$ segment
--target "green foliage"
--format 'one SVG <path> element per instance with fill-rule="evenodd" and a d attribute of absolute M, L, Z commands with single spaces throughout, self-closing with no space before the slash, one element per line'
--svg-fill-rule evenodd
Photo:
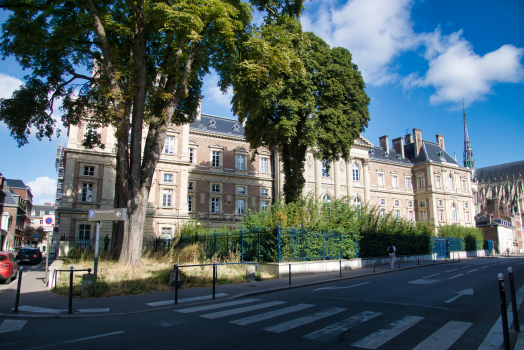
<path fill-rule="evenodd" d="M 465 250 L 470 251 L 475 250 L 479 250 L 483 249 L 483 243 L 484 239 L 481 228 L 471 227 L 464 227 L 457 224 L 453 224 L 451 225 L 443 225 L 439 226 L 438 231 L 439 238 L 440 237 L 460 238 L 464 240 L 465 244 Z"/>
<path fill-rule="evenodd" d="M 255 30 L 237 56 L 232 82 L 235 93 L 232 101 L 234 113 L 238 115 L 240 121 L 245 121 L 245 135 L 255 158 L 259 147 L 266 147 L 278 150 L 285 178 L 284 191 L 287 204 L 299 200 L 306 180 L 303 175 L 306 152 L 310 149 L 316 149 L 315 158 L 331 161 L 340 157 L 347 159 L 353 142 L 366 127 L 369 119 L 368 109 L 369 99 L 364 90 L 365 85 L 357 66 L 351 62 L 351 55 L 348 50 L 341 48 L 330 49 L 326 43 L 311 33 L 303 33 L 299 21 L 284 15 L 267 25 Z"/>

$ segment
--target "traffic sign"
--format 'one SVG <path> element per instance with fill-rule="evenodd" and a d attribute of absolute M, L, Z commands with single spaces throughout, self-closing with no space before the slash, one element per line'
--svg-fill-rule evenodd
<path fill-rule="evenodd" d="M 56 233 L 59 233 L 60 232 L 60 228 L 58 227 L 54 227 L 53 231 Z"/>
<path fill-rule="evenodd" d="M 44 228 L 48 227 L 52 227 L 51 228 L 55 226 L 55 216 L 53 215 L 44 215 L 43 218 L 43 226 Z"/>
<path fill-rule="evenodd" d="M 53 228 L 51 227 L 43 227 L 44 232 L 52 232 L 53 230 Z"/>
<path fill-rule="evenodd" d="M 88 221 L 126 221 L 127 208 L 115 208 L 113 209 L 101 209 L 89 210 Z"/>
<path fill-rule="evenodd" d="M 37 234 L 34 234 L 34 239 L 37 240 L 39 239 L 39 234 L 35 233 Z"/>

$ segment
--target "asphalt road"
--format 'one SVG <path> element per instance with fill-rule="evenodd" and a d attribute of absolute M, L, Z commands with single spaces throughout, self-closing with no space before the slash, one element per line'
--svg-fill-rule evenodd
<path fill-rule="evenodd" d="M 181 305 L 176 308 L 122 316 L 87 318 L 43 318 L 11 319 L 20 322 L 21 331 L 0 333 L 0 348 L 34 349 L 43 348 L 78 349 L 323 349 L 478 349 L 500 315 L 500 302 L 498 289 L 497 274 L 501 272 L 507 276 L 507 267 L 513 266 L 517 291 L 524 285 L 524 258 L 474 260 L 401 271 L 250 297 L 197 305 Z M 519 313 L 521 321 L 524 315 Z"/>

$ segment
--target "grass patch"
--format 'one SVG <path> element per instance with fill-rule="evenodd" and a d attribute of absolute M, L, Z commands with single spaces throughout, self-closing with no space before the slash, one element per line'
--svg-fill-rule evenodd
<path fill-rule="evenodd" d="M 213 261 L 205 258 L 202 244 L 195 244 L 182 248 L 173 248 L 165 254 L 146 252 L 142 258 L 142 266 L 138 267 L 125 265 L 112 260 L 107 252 L 99 255 L 98 270 L 98 282 L 83 296 L 81 292 L 82 276 L 85 272 L 77 272 L 73 274 L 73 297 L 103 297 L 144 294 L 154 292 L 170 291 L 169 282 L 169 274 L 176 262 L 180 265 L 190 265 L 211 263 Z M 204 266 L 202 267 L 193 267 L 181 268 L 182 289 L 212 286 L 212 266 Z M 219 265 L 217 284 L 235 284 L 247 282 L 245 265 Z M 64 270 L 73 265 L 75 270 L 82 270 L 94 267 L 94 253 L 72 249 L 64 261 Z M 69 272 L 62 272 L 57 283 L 57 288 L 51 290 L 60 295 L 69 295 Z M 239 262 L 239 254 L 232 253 L 224 258 L 216 258 L 216 262 Z M 260 279 L 270 279 L 272 276 L 264 276 Z"/>

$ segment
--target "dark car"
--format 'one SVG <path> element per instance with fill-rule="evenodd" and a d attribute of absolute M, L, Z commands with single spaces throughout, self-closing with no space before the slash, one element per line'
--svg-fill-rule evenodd
<path fill-rule="evenodd" d="M 12 253 L 6 252 L 0 252 L 0 283 L 9 283 L 16 278 L 19 267 Z"/>
<path fill-rule="evenodd" d="M 20 250 L 16 256 L 16 259 L 22 263 L 29 263 L 35 265 L 39 263 L 42 259 L 42 255 L 41 251 L 37 248 L 27 248 L 25 247 Z"/>

